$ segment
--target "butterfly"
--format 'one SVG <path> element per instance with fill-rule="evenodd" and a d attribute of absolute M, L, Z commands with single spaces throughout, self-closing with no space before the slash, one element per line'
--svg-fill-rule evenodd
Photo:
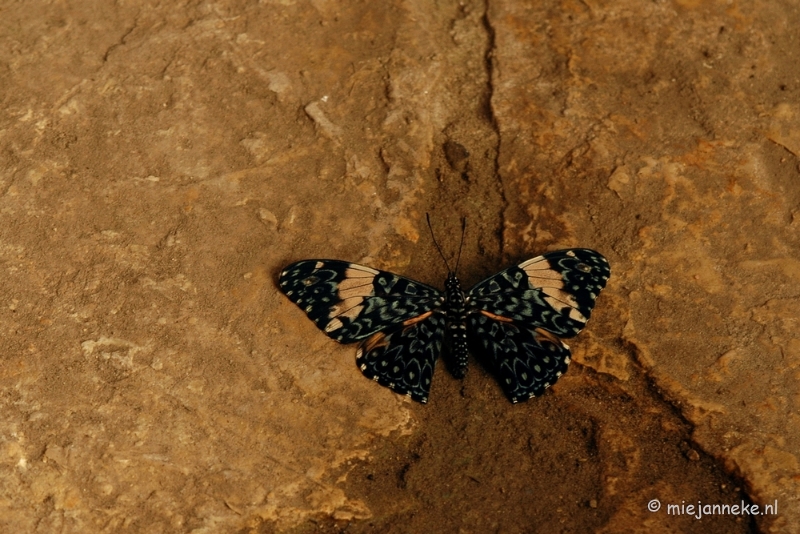
<path fill-rule="evenodd" d="M 341 343 L 361 342 L 356 354 L 356 363 L 365 376 L 418 402 L 427 403 L 436 362 L 444 344 L 448 344 L 451 373 L 457 378 L 465 377 L 469 350 L 495 374 L 507 397 L 514 403 L 540 395 L 566 371 L 570 360 L 570 349 L 561 339 L 577 336 L 589 319 L 597 297 L 611 276 L 608 260 L 592 249 L 576 248 L 549 252 L 508 268 L 480 282 L 464 293 L 454 270 L 448 269 L 444 293 L 432 287 L 396 274 L 345 261 L 316 259 L 298 261 L 287 266 L 279 276 L 279 288 L 328 336 Z"/>

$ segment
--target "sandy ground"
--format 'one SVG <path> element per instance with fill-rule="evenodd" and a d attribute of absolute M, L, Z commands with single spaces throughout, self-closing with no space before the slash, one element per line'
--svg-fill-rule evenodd
<path fill-rule="evenodd" d="M 421 1 L 364 2 L 279 0 L 160 3 L 155 2 L 0 2 L 0 526 L 4 532 L 299 532 L 798 532 L 800 528 L 800 115 L 800 6 L 794 1 Z M 332 257 L 365 263 L 441 287 L 446 271 L 424 227 L 428 211 L 444 250 L 455 253 L 461 216 L 469 218 L 459 276 L 467 287 L 500 269 L 549 250 L 574 246 L 594 248 L 610 259 L 613 275 L 586 330 L 571 343 L 575 357 L 569 371 L 543 398 L 511 406 L 492 377 L 474 362 L 463 382 L 438 368 L 428 406 L 416 404 L 363 378 L 354 364 L 355 348 L 328 340 L 276 287 L 277 274 L 291 260 Z M 739 512 L 694 517 L 686 505 L 739 505 Z"/>

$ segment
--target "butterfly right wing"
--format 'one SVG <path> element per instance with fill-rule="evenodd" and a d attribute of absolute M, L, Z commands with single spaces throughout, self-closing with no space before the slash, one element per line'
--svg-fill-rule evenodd
<path fill-rule="evenodd" d="M 281 273 L 279 279 L 280 289 L 307 314 L 320 330 L 333 339 L 342 343 L 349 343 L 361 340 L 393 327 L 400 327 L 404 322 L 418 318 L 441 305 L 442 296 L 438 290 L 424 284 L 387 272 L 352 263 L 335 260 L 303 260 L 287 266 Z"/>
<path fill-rule="evenodd" d="M 505 270 L 479 283 L 468 292 L 469 333 L 470 341 L 476 352 L 493 370 L 510 400 L 515 403 L 541 394 L 565 372 L 570 361 L 569 347 L 560 339 L 576 336 L 589 319 L 597 297 L 606 284 L 610 274 L 609 264 L 601 254 L 589 249 L 569 249 L 547 253 Z"/>
<path fill-rule="evenodd" d="M 403 322 L 400 326 L 374 334 L 362 342 L 357 352 L 356 359 L 357 365 L 364 375 L 399 394 L 404 394 L 416 401 L 423 403 L 427 402 L 436 361 L 441 351 L 445 320 L 443 312 L 433 311 Z"/>

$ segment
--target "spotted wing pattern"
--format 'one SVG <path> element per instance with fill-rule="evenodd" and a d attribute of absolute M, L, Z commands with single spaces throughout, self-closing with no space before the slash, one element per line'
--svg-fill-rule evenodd
<path fill-rule="evenodd" d="M 514 403 L 540 395 L 566 371 L 570 360 L 570 349 L 563 341 L 540 329 L 529 329 L 517 322 L 494 320 L 480 312 L 469 316 L 470 343 L 474 353 L 496 376 L 507 397 Z"/>
<path fill-rule="evenodd" d="M 552 252 L 526 261 L 517 266 L 509 268 L 475 285 L 468 293 L 467 300 L 474 309 L 483 310 L 499 316 L 543 329 L 562 338 L 575 337 L 585 325 L 591 314 L 597 295 L 605 286 L 610 275 L 610 270 L 607 260 L 597 252 L 589 249 L 570 249 Z"/>
<path fill-rule="evenodd" d="M 397 327 L 374 334 L 362 342 L 357 352 L 356 363 L 365 376 L 398 393 L 406 395 L 416 401 L 423 403 L 427 402 L 435 365 L 441 350 L 445 322 L 444 315 L 439 312 L 428 312 Z"/>
<path fill-rule="evenodd" d="M 478 356 L 493 370 L 510 400 L 515 403 L 539 395 L 565 372 L 570 361 L 569 347 L 559 338 L 569 338 L 577 335 L 589 319 L 597 296 L 605 286 L 610 275 L 610 270 L 607 260 L 595 251 L 587 249 L 568 249 L 549 253 L 526 261 L 519 265 L 505 270 L 479 283 L 470 290 L 467 295 L 470 342 Z"/>
<path fill-rule="evenodd" d="M 418 317 L 441 305 L 442 296 L 439 291 L 429 286 L 394 274 L 347 262 L 335 260 L 303 260 L 287 266 L 279 276 L 280 289 L 309 316 L 311 320 L 328 336 L 342 343 L 349 343 L 362 340 L 393 326 Z"/>

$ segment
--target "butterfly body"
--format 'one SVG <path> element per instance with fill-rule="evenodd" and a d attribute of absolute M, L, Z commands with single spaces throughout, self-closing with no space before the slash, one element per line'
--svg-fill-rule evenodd
<path fill-rule="evenodd" d="M 509 399 L 514 403 L 539 395 L 565 372 L 570 361 L 570 349 L 561 339 L 575 336 L 585 326 L 597 297 L 611 275 L 608 263 L 602 255 L 590 249 L 569 249 L 545 254 L 504 270 L 464 292 L 455 273 L 448 273 L 444 293 L 434 288 L 398 275 L 339 260 L 303 260 L 287 266 L 279 276 L 280 289 L 328 336 L 342 343 L 360 342 L 356 357 L 357 365 L 364 375 L 419 402 L 427 402 L 435 364 L 446 342 L 451 372 L 457 379 L 465 377 L 470 349 L 495 374 Z"/>
<path fill-rule="evenodd" d="M 467 319 L 466 298 L 459 280 L 455 274 L 450 272 L 445 283 L 445 309 L 447 325 L 447 331 L 450 343 L 449 350 L 451 357 L 451 374 L 458 379 L 463 379 L 466 374 L 468 359 Z"/>

